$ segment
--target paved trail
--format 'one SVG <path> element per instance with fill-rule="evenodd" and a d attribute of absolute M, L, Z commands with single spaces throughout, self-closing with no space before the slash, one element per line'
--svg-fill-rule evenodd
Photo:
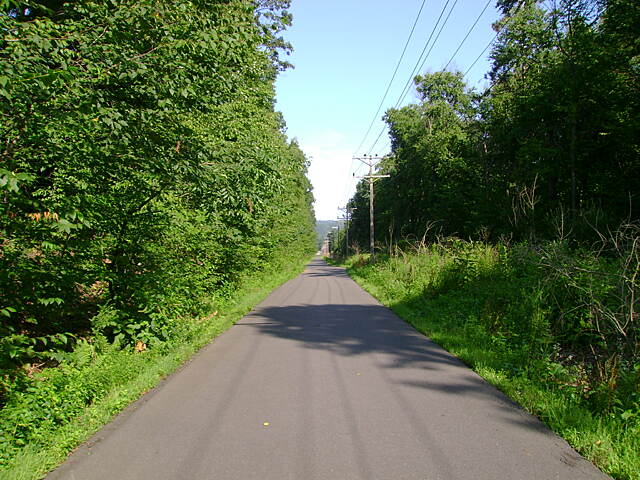
<path fill-rule="evenodd" d="M 603 475 L 534 418 L 526 414 L 451 355 L 416 332 L 356 285 L 341 268 L 331 267 L 316 258 L 303 274 L 280 288 L 242 320 L 198 354 L 190 364 L 131 407 L 77 451 L 48 479 L 119 479 L 237 479 L 241 480 L 372 479 L 404 480 L 496 479 L 604 479 Z"/>

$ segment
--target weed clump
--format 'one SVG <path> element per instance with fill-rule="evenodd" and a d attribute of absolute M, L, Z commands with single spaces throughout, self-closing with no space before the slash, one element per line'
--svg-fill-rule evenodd
<path fill-rule="evenodd" d="M 450 239 L 405 250 L 364 262 L 358 255 L 346 260 L 350 274 L 366 288 L 420 331 L 445 347 L 565 438 L 580 452 L 614 477 L 625 479 L 640 478 L 640 364 L 637 308 L 640 295 L 637 235 L 618 235 L 615 241 L 597 252 L 572 249 L 567 243 L 558 242 L 536 245 L 524 243 L 510 247 Z"/>

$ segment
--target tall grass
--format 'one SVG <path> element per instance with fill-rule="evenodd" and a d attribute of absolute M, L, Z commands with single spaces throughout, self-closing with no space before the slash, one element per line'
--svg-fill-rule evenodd
<path fill-rule="evenodd" d="M 346 260 L 350 276 L 416 328 L 456 355 L 486 379 L 544 422 L 602 470 L 619 479 L 640 479 L 640 361 L 632 343 L 638 339 L 637 318 L 624 318 L 625 309 L 620 295 L 621 269 L 624 259 L 570 251 L 565 244 L 547 244 L 544 248 L 519 245 L 511 248 L 449 239 L 435 244 L 370 260 L 369 256 L 357 255 Z M 615 319 L 607 323 L 606 314 Z M 616 324 L 625 325 L 625 330 L 617 328 Z M 573 272 L 570 282 L 565 278 Z"/>
<path fill-rule="evenodd" d="M 214 309 L 205 317 L 176 319 L 172 335 L 168 341 L 143 350 L 110 343 L 101 335 L 89 341 L 79 342 L 74 351 L 69 353 L 58 367 L 45 369 L 23 377 L 20 383 L 11 384 L 5 406 L 0 412 L 0 480 L 31 480 L 41 478 L 65 459 L 68 453 L 94 433 L 125 407 L 155 386 L 213 338 L 226 330 L 281 283 L 301 272 L 304 260 L 274 265 L 262 272 L 257 272 L 241 281 L 238 289 L 227 298 L 218 300 Z"/>

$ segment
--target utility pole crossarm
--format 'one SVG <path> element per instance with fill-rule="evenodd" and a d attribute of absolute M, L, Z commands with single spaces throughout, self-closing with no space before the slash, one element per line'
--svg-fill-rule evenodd
<path fill-rule="evenodd" d="M 365 155 L 364 157 L 353 157 L 354 160 L 358 160 L 365 164 L 369 167 L 369 174 L 358 178 L 368 179 L 369 184 L 370 230 L 370 252 L 373 257 L 375 254 L 374 227 L 374 183 L 377 179 L 391 177 L 387 174 L 374 174 L 373 169 L 376 162 L 383 159 L 385 157 L 373 156 L 369 156 Z"/>

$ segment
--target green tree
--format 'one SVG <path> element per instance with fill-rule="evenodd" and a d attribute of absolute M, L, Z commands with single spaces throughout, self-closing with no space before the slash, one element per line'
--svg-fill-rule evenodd
<path fill-rule="evenodd" d="M 241 276 L 285 255 L 305 255 L 313 249 L 311 200 L 304 155 L 284 138 L 282 117 L 274 111 L 274 77 L 283 64 L 278 55 L 287 49 L 278 34 L 290 21 L 286 2 L 236 0 L 163 2 L 156 0 L 83 0 L 75 3 L 33 2 L 27 7 L 15 3 L 9 15 L 0 16 L 0 137 L 2 160 L 0 167 L 0 307 L 3 317 L 0 359 L 6 367 L 60 347 L 70 333 L 85 336 L 97 331 L 129 341 L 161 341 L 171 333 L 175 316 L 198 313 L 216 296 L 230 293 Z M 118 312 L 106 323 L 95 324 L 95 314 L 107 307 Z"/>

